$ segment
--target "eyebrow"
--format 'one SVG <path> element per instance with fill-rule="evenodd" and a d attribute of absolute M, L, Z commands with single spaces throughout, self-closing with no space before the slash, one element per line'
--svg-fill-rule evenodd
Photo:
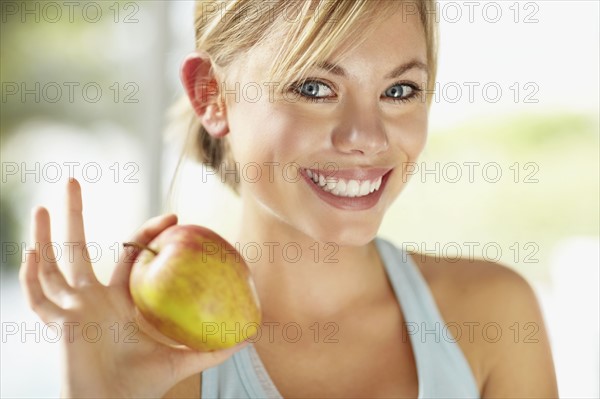
<path fill-rule="evenodd" d="M 428 73 L 428 68 L 426 64 L 418 60 L 412 60 L 399 66 L 392 70 L 392 71 L 383 77 L 386 79 L 391 79 L 399 77 L 407 71 L 413 69 L 420 69 Z M 348 76 L 347 72 L 340 66 L 331 63 L 327 61 L 322 61 L 324 62 L 317 63 L 316 67 L 326 70 L 331 73 L 342 77 L 347 78 Z"/>

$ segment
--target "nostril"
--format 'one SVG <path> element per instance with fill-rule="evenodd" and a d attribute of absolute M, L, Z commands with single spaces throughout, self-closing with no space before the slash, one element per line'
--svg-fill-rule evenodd
<path fill-rule="evenodd" d="M 373 155 L 386 151 L 389 147 L 389 143 L 387 135 L 382 129 L 378 128 L 379 129 L 361 129 L 339 130 L 332 135 L 332 145 L 341 152 L 350 154 Z"/>

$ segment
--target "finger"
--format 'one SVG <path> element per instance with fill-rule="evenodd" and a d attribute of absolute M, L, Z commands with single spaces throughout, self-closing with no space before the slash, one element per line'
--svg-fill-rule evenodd
<path fill-rule="evenodd" d="M 39 253 L 33 248 L 28 248 L 25 252 L 25 259 L 20 268 L 19 277 L 24 294 L 30 308 L 39 315 L 42 320 L 46 323 L 58 318 L 61 313 L 61 309 L 54 303 L 47 298 L 43 290 L 38 277 L 38 261 L 40 257 Z"/>
<path fill-rule="evenodd" d="M 177 217 L 174 213 L 155 217 L 147 221 L 133 236 L 130 241 L 143 245 L 147 245 L 165 229 L 173 225 L 177 224 Z M 139 252 L 135 247 L 128 247 L 121 255 L 119 260 L 111 277 L 109 285 L 128 285 L 131 269 Z"/>
<path fill-rule="evenodd" d="M 82 207 L 81 188 L 78 181 L 74 178 L 70 178 L 67 184 L 67 196 L 66 200 L 67 222 L 67 244 L 69 247 L 69 262 L 66 269 L 68 279 L 72 286 L 76 286 L 99 283 L 93 271 L 86 245 L 82 212 Z"/>
<path fill-rule="evenodd" d="M 241 350 L 250 344 L 247 340 L 231 348 L 209 352 L 202 352 L 186 349 L 177 349 L 171 348 L 172 364 L 176 365 L 175 374 L 180 376 L 180 378 L 185 378 L 215 366 L 225 361 L 236 352 Z"/>
<path fill-rule="evenodd" d="M 65 296 L 72 294 L 73 290 L 68 284 L 64 276 L 57 265 L 53 246 L 54 244 L 51 239 L 50 218 L 48 211 L 42 207 L 33 208 L 32 215 L 32 228 L 33 242 L 38 246 L 39 250 L 38 276 L 42 288 L 50 300 L 59 304 L 65 301 Z"/>

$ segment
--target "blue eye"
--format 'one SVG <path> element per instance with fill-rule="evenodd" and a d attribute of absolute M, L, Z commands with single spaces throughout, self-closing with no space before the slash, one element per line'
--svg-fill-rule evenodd
<path fill-rule="evenodd" d="M 315 80 L 306 80 L 297 86 L 296 91 L 303 96 L 310 98 L 325 98 L 331 96 L 333 92 L 325 83 Z"/>
<path fill-rule="evenodd" d="M 405 84 L 397 84 L 392 86 L 385 91 L 385 94 L 390 97 L 396 99 L 404 99 L 409 98 L 414 94 L 415 89 L 409 85 Z"/>

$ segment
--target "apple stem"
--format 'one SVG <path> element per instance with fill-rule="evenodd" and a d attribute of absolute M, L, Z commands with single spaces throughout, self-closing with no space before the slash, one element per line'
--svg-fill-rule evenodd
<path fill-rule="evenodd" d="M 144 245 L 134 242 L 125 242 L 124 244 L 123 242 L 123 247 L 129 247 L 131 246 L 136 248 L 140 250 L 147 250 L 154 254 L 155 256 L 158 255 L 158 252 Z"/>

